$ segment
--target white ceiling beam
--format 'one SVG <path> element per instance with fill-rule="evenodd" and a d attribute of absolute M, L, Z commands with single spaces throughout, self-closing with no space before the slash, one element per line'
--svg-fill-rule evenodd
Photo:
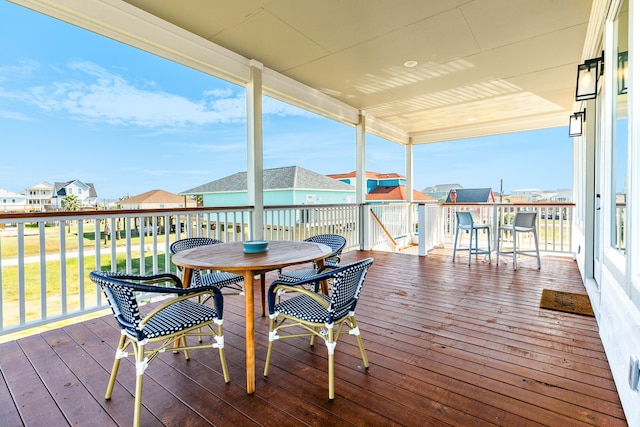
<path fill-rule="evenodd" d="M 475 125 L 463 126 L 453 129 L 449 128 L 412 134 L 411 137 L 412 144 L 422 144 L 436 142 L 452 141 L 477 137 L 487 136 L 557 127 L 568 126 L 569 117 L 560 117 L 553 113 L 546 115 L 541 115 L 525 118 L 520 117 L 509 121 L 502 121 L 498 123 L 482 123 Z"/>

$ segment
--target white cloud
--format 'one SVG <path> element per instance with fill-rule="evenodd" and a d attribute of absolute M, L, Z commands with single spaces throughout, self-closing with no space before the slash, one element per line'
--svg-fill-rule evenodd
<path fill-rule="evenodd" d="M 4 66 L 0 66 L 0 82 L 4 82 L 8 80 L 8 76 L 9 77 L 13 78 L 17 76 L 21 76 L 30 75 L 32 72 L 40 67 L 39 63 L 35 61 L 23 60 L 20 64 L 16 65 Z"/>
<path fill-rule="evenodd" d="M 246 101 L 244 92 L 230 89 L 203 90 L 201 99 L 193 100 L 181 95 L 170 93 L 156 89 L 154 82 L 149 82 L 142 88 L 130 83 L 126 78 L 89 61 L 76 61 L 68 64 L 68 69 L 76 73 L 76 78 L 61 80 L 46 85 L 30 87 L 26 92 L 13 92 L 12 97 L 32 104 L 43 110 L 64 112 L 77 119 L 119 125 L 127 125 L 151 128 L 168 128 L 206 125 L 220 123 L 243 123 L 246 119 Z M 264 98 L 263 115 L 290 116 L 304 116 L 312 114 L 305 111 L 270 98 Z M 3 69 L 0 69 L 1 79 Z"/>
<path fill-rule="evenodd" d="M 32 121 L 32 118 L 29 117 L 22 113 L 18 112 L 6 111 L 0 110 L 0 118 L 2 118 L 19 121 Z"/>

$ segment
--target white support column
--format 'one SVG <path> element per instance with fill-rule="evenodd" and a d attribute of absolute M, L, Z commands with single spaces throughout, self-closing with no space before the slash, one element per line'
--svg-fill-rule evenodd
<path fill-rule="evenodd" d="M 263 221 L 264 204 L 263 189 L 263 160 L 262 117 L 262 76 L 263 64 L 252 60 L 250 64 L 250 79 L 246 86 L 247 94 L 247 164 L 248 204 L 254 206 L 253 216 L 251 222 L 250 239 L 263 239 Z"/>
<path fill-rule="evenodd" d="M 418 256 L 427 256 L 426 237 L 426 204 L 422 203 L 418 205 L 418 226 L 419 230 L 418 241 Z"/>
<path fill-rule="evenodd" d="M 363 205 L 366 201 L 366 151 L 365 132 L 366 134 L 365 115 L 361 111 L 359 123 L 356 126 L 356 203 Z M 366 250 L 370 249 L 370 235 L 369 228 L 370 220 L 368 211 L 362 208 L 362 226 L 360 238 L 362 249 Z"/>
<path fill-rule="evenodd" d="M 408 212 L 407 219 L 408 223 L 407 227 L 410 233 L 411 243 L 413 243 L 414 227 L 413 229 L 414 219 L 414 208 L 413 201 L 414 203 L 413 186 L 413 146 L 411 138 L 410 137 L 409 143 L 405 147 L 406 175 L 406 190 L 408 206 L 407 205 Z"/>
<path fill-rule="evenodd" d="M 365 203 L 366 199 L 366 144 L 365 137 L 366 129 L 364 113 L 361 113 L 359 122 L 355 129 L 356 129 L 356 203 Z"/>

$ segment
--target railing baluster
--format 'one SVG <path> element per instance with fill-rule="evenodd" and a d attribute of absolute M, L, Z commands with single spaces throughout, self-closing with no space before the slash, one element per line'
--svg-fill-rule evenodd
<path fill-rule="evenodd" d="M 38 222 L 39 238 L 39 245 L 40 267 L 40 292 L 41 314 L 41 318 L 47 318 L 48 315 L 47 310 L 47 285 L 46 274 L 47 270 L 46 257 L 45 223 L 43 221 Z"/>
<path fill-rule="evenodd" d="M 18 232 L 17 236 L 18 240 L 18 284 L 19 306 L 19 316 L 20 324 L 24 324 L 26 321 L 25 315 L 26 309 L 26 298 L 25 275 L 25 257 L 24 224 L 19 222 L 18 227 Z"/>
<path fill-rule="evenodd" d="M 66 223 L 69 222 L 69 228 L 70 226 L 70 219 L 66 221 L 61 221 L 59 229 L 60 235 L 60 261 L 59 263 L 60 269 L 59 273 L 60 281 L 61 314 L 67 314 L 67 287 L 66 268 L 67 264 L 66 259 L 67 259 L 66 252 L 66 235 L 65 230 L 67 226 Z"/>

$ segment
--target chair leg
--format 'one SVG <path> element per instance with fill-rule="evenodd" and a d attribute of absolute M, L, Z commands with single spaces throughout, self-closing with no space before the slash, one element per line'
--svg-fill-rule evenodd
<path fill-rule="evenodd" d="M 513 233 L 513 269 L 516 270 L 517 270 L 517 238 L 518 233 L 519 232 L 515 231 Z"/>
<path fill-rule="evenodd" d="M 472 248 L 473 246 L 473 234 L 474 230 L 470 228 L 469 233 L 469 246 L 468 263 L 469 267 L 471 263 Z M 476 245 L 477 243 L 477 238 L 476 240 Z"/>
<path fill-rule="evenodd" d="M 109 381 L 105 395 L 105 399 L 108 400 L 111 398 L 114 385 L 116 380 L 118 369 L 119 369 L 120 361 L 123 356 L 125 347 L 126 335 L 121 334 L 117 349 Z"/>
<path fill-rule="evenodd" d="M 349 333 L 356 336 L 357 341 L 363 361 L 363 365 L 365 369 L 369 369 L 369 363 L 366 354 L 364 346 L 355 317 L 349 317 L 348 322 L 349 320 L 350 329 Z"/>
<path fill-rule="evenodd" d="M 534 227 L 533 233 L 536 251 L 537 261 L 538 265 L 538 269 L 541 269 L 541 261 L 539 251 L 539 244 L 538 239 L 537 232 Z"/>
<path fill-rule="evenodd" d="M 189 349 L 188 351 L 187 344 L 187 340 L 186 335 L 182 335 L 180 339 L 181 344 L 184 348 L 184 356 L 186 360 L 190 360 Z M 202 339 L 200 335 L 200 342 L 202 342 Z M 200 330 L 201 332 L 201 327 Z"/>
<path fill-rule="evenodd" d="M 333 400 L 335 396 L 334 395 L 334 355 L 336 344 L 334 336 L 334 330 L 333 325 L 327 326 L 327 337 L 325 342 L 327 347 L 328 353 L 328 378 L 329 396 L 329 400 Z"/>
<path fill-rule="evenodd" d="M 224 340 L 222 320 L 218 322 L 216 322 L 218 327 L 217 330 L 217 336 L 215 337 L 216 343 L 213 347 L 217 346 L 219 349 L 219 356 L 221 361 L 221 365 L 225 382 L 226 383 L 230 383 L 230 377 L 225 355 L 224 346 Z"/>
<path fill-rule="evenodd" d="M 455 237 L 454 240 L 453 257 L 453 261 L 455 262 L 457 246 L 458 243 L 459 227 L 456 227 Z"/>
<path fill-rule="evenodd" d="M 133 426 L 136 427 L 140 426 L 141 413 L 142 399 L 143 381 L 144 371 L 145 371 L 147 362 L 145 360 L 144 349 L 144 345 L 136 344 L 134 342 L 134 346 L 136 357 L 136 377 L 135 398 L 134 415 Z"/>
<path fill-rule="evenodd" d="M 268 348 L 265 362 L 265 366 L 263 374 L 265 377 L 268 376 L 268 372 L 272 350 L 273 341 L 276 339 L 274 330 L 275 322 L 275 317 L 270 316 L 269 327 L 269 337 Z"/>

